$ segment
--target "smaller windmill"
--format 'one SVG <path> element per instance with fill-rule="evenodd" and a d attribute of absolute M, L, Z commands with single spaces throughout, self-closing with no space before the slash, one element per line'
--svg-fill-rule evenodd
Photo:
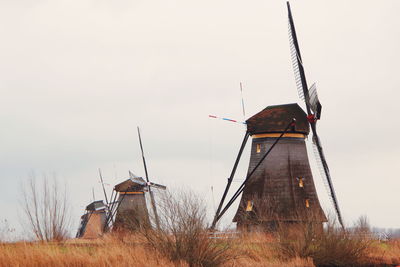
<path fill-rule="evenodd" d="M 145 227 L 150 227 L 150 223 L 148 211 L 146 203 L 145 193 L 148 192 L 150 195 L 150 199 L 156 225 L 158 229 L 160 226 L 154 195 L 153 188 L 158 189 L 165 190 L 166 186 L 151 182 L 149 179 L 140 132 L 138 127 L 138 134 L 145 173 L 145 179 L 136 175 L 129 171 L 129 179 L 119 184 L 115 185 L 111 199 L 114 195 L 114 199 L 110 205 L 110 212 L 107 218 L 105 227 L 106 227 L 112 224 L 114 230 L 124 228 L 124 229 L 135 230 Z"/>
<path fill-rule="evenodd" d="M 86 207 L 85 212 L 81 217 L 80 225 L 77 233 L 75 238 L 82 238 L 89 239 L 96 238 L 102 235 L 106 221 L 107 215 L 107 208 L 103 201 L 99 200 L 100 201 L 95 201 L 91 203 Z"/>
<path fill-rule="evenodd" d="M 111 212 L 107 219 L 107 225 L 112 224 L 114 229 L 123 228 L 131 230 L 136 230 L 142 227 L 149 227 L 150 223 L 148 211 L 146 203 L 145 192 L 151 192 L 152 188 L 165 190 L 167 186 L 165 186 L 151 182 L 147 182 L 141 177 L 135 175 L 129 171 L 130 178 L 121 183 L 115 185 L 113 193 L 114 197 L 114 200 L 111 204 L 110 208 Z M 154 194 L 151 201 L 157 227 L 159 227 L 159 218 L 156 209 Z M 119 200 L 116 200 L 117 196 Z"/>
<path fill-rule="evenodd" d="M 108 202 L 108 198 L 106 192 L 102 175 L 100 168 L 99 170 L 99 176 L 103 191 L 104 192 L 105 202 L 102 200 L 95 201 L 94 190 L 93 193 L 93 202 L 88 205 L 85 209 L 85 213 L 81 216 L 80 225 L 76 234 L 76 238 L 96 238 L 102 235 L 107 229 L 107 219 L 110 213 L 110 203 Z"/>

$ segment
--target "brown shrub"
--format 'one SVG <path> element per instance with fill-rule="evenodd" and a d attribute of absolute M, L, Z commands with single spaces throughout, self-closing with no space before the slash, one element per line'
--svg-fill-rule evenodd
<path fill-rule="evenodd" d="M 227 239 L 219 240 L 210 239 L 207 228 L 205 215 L 206 213 L 205 206 L 199 198 L 191 192 L 174 192 L 174 195 L 166 191 L 160 198 L 158 205 L 158 210 L 160 222 L 160 229 L 153 230 L 151 229 L 143 229 L 144 235 L 151 246 L 174 262 L 185 262 L 192 266 L 219 266 L 226 262 L 231 260 L 237 256 L 234 252 L 230 243 Z"/>
<path fill-rule="evenodd" d="M 70 210 L 66 187 L 61 187 L 54 176 L 50 181 L 44 174 L 42 181 L 38 184 L 33 173 L 27 184 L 23 188 L 23 197 L 22 208 L 25 221 L 22 222 L 24 229 L 34 236 L 37 240 L 44 241 L 60 241 L 66 239 L 69 235 L 70 217 L 69 212 Z"/>
<path fill-rule="evenodd" d="M 277 251 L 276 246 L 277 239 L 271 234 L 260 232 L 252 232 L 248 233 L 242 233 L 233 241 L 235 249 L 239 250 L 241 257 L 233 262 L 233 266 L 277 267 L 315 267 L 311 258 L 289 257 L 285 258 L 281 257 L 281 254 Z"/>
<path fill-rule="evenodd" d="M 396 266 L 400 265 L 400 240 L 398 239 L 392 239 L 394 240 L 384 241 L 374 241 L 374 242 L 370 251 L 369 252 L 369 261 L 371 262 L 390 265 L 394 265 Z"/>
<path fill-rule="evenodd" d="M 312 257 L 316 266 L 355 266 L 363 263 L 366 259 L 368 255 L 368 250 L 373 242 L 364 236 L 359 236 L 354 234 L 347 230 L 339 229 L 329 225 L 328 226 L 321 235 L 317 236 L 316 243 Z"/>
<path fill-rule="evenodd" d="M 292 258 L 296 257 L 305 258 L 312 258 L 315 265 L 318 266 L 357 266 L 365 262 L 372 244 L 371 234 L 370 236 L 366 224 L 360 224 L 351 230 L 339 228 L 335 227 L 334 223 L 329 222 L 323 231 L 319 231 L 318 226 L 311 224 L 299 224 L 297 228 L 290 229 L 290 231 L 284 228 L 280 229 L 277 248 L 282 258 Z M 360 220 L 359 223 L 364 222 Z"/>

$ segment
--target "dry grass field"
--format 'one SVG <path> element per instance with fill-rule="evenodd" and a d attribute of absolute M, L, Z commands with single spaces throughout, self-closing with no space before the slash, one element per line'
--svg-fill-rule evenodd
<path fill-rule="evenodd" d="M 366 217 L 361 217 L 353 227 L 346 229 L 339 227 L 331 220 L 322 228 L 312 223 L 290 224 L 277 225 L 277 229 L 272 233 L 240 233 L 228 231 L 210 234 L 206 217 L 206 207 L 198 197 L 189 192 L 165 194 L 157 206 L 161 223 L 159 227 L 138 226 L 127 221 L 124 230 L 116 229 L 96 239 L 68 239 L 61 227 L 49 227 L 49 222 L 42 225 L 34 224 L 31 231 L 39 241 L 34 242 L 0 243 L 0 266 L 43 266 L 47 267 L 58 266 L 175 266 L 204 267 L 244 266 L 265 267 L 369 267 L 400 266 L 400 240 L 380 241 L 374 238 Z M 49 233 L 45 235 L 37 233 Z"/>
<path fill-rule="evenodd" d="M 330 265 L 316 265 L 311 256 L 307 257 L 302 251 L 303 245 L 295 241 L 297 247 L 292 255 L 282 252 L 280 242 L 274 238 L 260 234 L 252 234 L 231 239 L 203 240 L 195 249 L 199 251 L 204 251 L 210 255 L 196 255 L 201 259 L 197 262 L 189 261 L 186 255 L 175 257 L 169 252 L 155 248 L 145 237 L 136 235 L 110 236 L 96 240 L 71 240 L 64 242 L 5 243 L 0 245 L 0 266 L 133 266 L 246 266 L 285 267 L 330 266 L 397 266 L 400 262 L 400 240 L 384 242 L 373 241 L 368 243 L 365 253 L 357 263 L 344 265 L 339 261 L 334 265 L 331 261 Z M 218 250 L 210 250 L 205 247 L 211 245 Z M 341 253 L 338 249 L 332 248 L 332 253 Z M 341 255 L 333 255 L 333 257 L 346 257 L 346 253 Z M 346 247 L 347 253 L 353 253 L 350 247 Z M 183 247 L 187 244 L 179 244 Z"/>
<path fill-rule="evenodd" d="M 63 266 L 158 266 L 176 266 L 170 261 L 155 251 L 147 248 L 144 244 L 136 243 L 132 243 L 128 244 L 113 238 L 106 238 L 108 239 L 94 241 L 66 242 L 40 242 L 22 243 L 4 244 L 0 246 L 0 266 L 46 266 L 50 267 Z"/>

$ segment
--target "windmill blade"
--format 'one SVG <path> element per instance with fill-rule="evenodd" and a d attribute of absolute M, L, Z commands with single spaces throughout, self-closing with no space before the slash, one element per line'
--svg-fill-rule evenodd
<path fill-rule="evenodd" d="M 299 63 L 298 56 L 296 49 L 294 45 L 291 28 L 290 27 L 290 22 L 289 25 L 289 29 L 288 27 L 289 33 L 289 38 L 290 50 L 292 65 L 294 73 L 295 81 L 298 93 L 299 98 L 304 101 L 305 100 L 304 95 L 301 79 L 299 67 Z"/>
<path fill-rule="evenodd" d="M 149 182 L 147 167 L 144 155 L 144 153 L 141 137 L 140 131 L 139 127 L 137 127 L 138 135 L 140 146 L 142 158 L 145 171 L 146 179 L 147 182 Z"/>
<path fill-rule="evenodd" d="M 106 217 L 105 223 L 104 226 L 103 231 L 105 231 L 110 228 L 113 222 L 113 218 L 119 206 L 120 202 L 120 201 L 117 200 L 118 193 L 114 189 L 112 193 L 112 195 L 110 199 L 109 211 Z M 124 198 L 125 194 L 123 197 Z M 115 191 L 115 195 L 114 193 Z M 115 197 L 112 197 L 113 196 Z"/>
<path fill-rule="evenodd" d="M 138 176 L 133 173 L 129 170 L 128 172 L 129 172 L 130 179 L 135 178 L 142 178 Z"/>
<path fill-rule="evenodd" d="M 167 187 L 166 186 L 151 182 L 149 182 L 149 185 L 152 187 L 163 190 L 166 190 Z"/>
<path fill-rule="evenodd" d="M 130 180 L 134 182 L 139 184 L 140 185 L 145 186 L 148 184 L 140 177 L 136 178 L 135 176 L 134 178 L 130 178 Z"/>
<path fill-rule="evenodd" d="M 334 208 L 334 202 L 330 194 L 330 190 L 327 177 L 326 177 L 322 161 L 319 153 L 317 147 L 313 141 L 312 144 L 314 155 L 317 165 L 320 175 L 322 178 L 327 195 L 328 194 L 330 202 Z"/>
<path fill-rule="evenodd" d="M 166 190 L 166 186 L 151 182 L 146 182 L 143 178 L 138 176 L 134 174 L 130 171 L 129 170 L 130 180 L 131 180 L 141 185 L 151 186 L 158 189 Z"/>
<path fill-rule="evenodd" d="M 148 189 L 150 196 L 151 203 L 154 214 L 156 225 L 159 230 L 160 228 L 160 224 L 154 197 L 153 193 L 149 184 L 150 183 L 149 181 L 147 168 L 145 159 L 144 154 L 144 152 L 141 138 L 140 131 L 139 127 L 137 127 L 138 134 L 139 140 L 142 156 L 145 172 L 146 176 L 146 180 L 148 185 Z"/>
<path fill-rule="evenodd" d="M 317 160 L 322 165 L 322 169 L 321 174 L 324 180 L 327 184 L 328 186 L 329 194 L 331 201 L 333 204 L 339 222 L 342 227 L 344 228 L 344 224 L 338 202 L 331 178 L 329 168 L 321 145 L 320 140 L 316 132 L 313 136 L 313 144 L 315 147 L 316 154 Z"/>
<path fill-rule="evenodd" d="M 344 229 L 344 225 L 336 196 L 331 179 L 330 173 L 316 129 L 316 120 L 320 118 L 322 106 L 319 102 L 315 84 L 308 90 L 307 83 L 300 51 L 294 23 L 289 2 L 287 2 L 289 25 L 289 40 L 293 66 L 295 74 L 296 85 L 301 99 L 305 101 L 307 112 L 307 117 L 309 121 L 313 135 L 313 141 L 316 147 L 317 153 L 317 158 L 319 158 L 323 169 L 323 176 L 328 184 L 329 194 L 331 198 L 340 224 Z"/>
<path fill-rule="evenodd" d="M 311 87 L 309 89 L 309 103 L 310 107 L 313 112 L 315 116 L 315 119 L 319 120 L 321 115 L 322 106 L 318 98 L 318 96 L 315 83 L 313 83 Z"/>
<path fill-rule="evenodd" d="M 109 204 L 108 199 L 105 188 L 103 179 L 102 174 L 100 168 L 99 169 L 99 173 L 100 179 L 102 186 L 103 191 L 107 207 Z"/>
<path fill-rule="evenodd" d="M 310 116 L 311 111 L 309 105 L 309 95 L 307 83 L 305 74 L 302 60 L 301 55 L 294 23 L 291 11 L 289 2 L 287 2 L 288 14 L 289 23 L 288 27 L 289 35 L 289 40 L 291 56 L 293 67 L 296 85 L 300 99 L 304 100 L 307 108 L 307 112 Z"/>

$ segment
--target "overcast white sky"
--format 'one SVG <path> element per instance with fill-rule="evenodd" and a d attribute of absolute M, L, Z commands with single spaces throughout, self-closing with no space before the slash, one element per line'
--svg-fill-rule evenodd
<path fill-rule="evenodd" d="M 268 105 L 299 102 L 291 66 L 287 32 L 286 1 L 188 0 L 155 1 L 101 0 L 20 0 L 15 1 L 1 0 L 0 5 L 0 125 L 0 197 L 1 219 L 6 218 L 16 225 L 18 221 L 18 202 L 21 198 L 20 183 L 26 182 L 30 172 L 43 173 L 55 172 L 60 179 L 67 181 L 72 201 L 75 227 L 85 206 L 91 199 L 91 188 L 95 187 L 97 199 L 103 197 L 96 169 L 102 168 L 106 182 L 112 185 L 127 178 L 128 170 L 144 176 L 135 126 L 141 126 L 150 175 L 154 181 L 170 186 L 183 186 L 195 190 L 209 202 L 209 212 L 213 212 L 211 185 L 214 189 L 215 206 L 220 198 L 244 133 L 244 126 L 209 119 L 208 114 L 242 119 L 239 82 L 243 82 L 247 116 L 253 115 Z M 319 130 L 345 221 L 350 224 L 361 215 L 367 215 L 373 225 L 383 227 L 400 227 L 399 197 L 400 183 L 399 104 L 400 20 L 398 16 L 400 1 L 334 1 L 296 0 L 291 4 L 309 84 L 316 81 L 323 110 Z M 309 153 L 320 200 L 327 213 L 331 208 L 327 194 L 314 163 L 313 153 Z M 238 171 L 238 179 L 246 173 L 249 151 L 247 150 Z M 223 220 L 228 224 L 235 211 L 235 207 Z"/>

